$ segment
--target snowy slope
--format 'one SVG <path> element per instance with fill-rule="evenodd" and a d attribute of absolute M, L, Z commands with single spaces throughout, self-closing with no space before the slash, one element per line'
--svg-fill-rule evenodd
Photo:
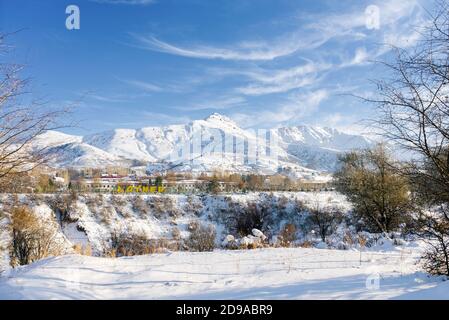
<path fill-rule="evenodd" d="M 324 250 L 300 248 L 286 249 L 274 249 L 219 251 L 204 253 L 178 252 L 121 258 L 99 258 L 75 255 L 70 255 L 46 259 L 28 266 L 18 268 L 10 273 L 8 277 L 0 278 L 0 299 L 350 299 L 399 299 L 406 298 L 421 299 L 448 299 L 446 283 L 416 271 L 416 255 L 403 255 L 393 252 L 375 252 L 363 253 L 361 263 L 359 251 Z"/>
<path fill-rule="evenodd" d="M 335 129 L 306 126 L 297 126 L 295 127 L 283 127 L 278 129 L 279 140 L 284 150 L 290 155 L 295 157 L 300 165 L 312 169 L 317 170 L 334 171 L 337 161 L 338 155 L 344 152 L 356 149 L 361 149 L 370 147 L 374 142 L 363 136 L 344 133 Z"/>
<path fill-rule="evenodd" d="M 63 144 L 48 148 L 46 151 L 49 156 L 49 160 L 48 164 L 57 167 L 100 167 L 111 166 L 126 163 L 124 159 L 104 151 L 100 149 L 85 143 L 72 142 L 70 143 Z"/>
<path fill-rule="evenodd" d="M 186 124 L 172 125 L 157 127 L 146 127 L 138 129 L 116 129 L 85 136 L 72 136 L 52 131 L 47 132 L 38 140 L 37 145 L 41 146 L 47 143 L 59 154 L 54 164 L 58 166 L 99 166 L 126 159 L 144 161 L 157 166 L 162 162 L 178 163 L 177 171 L 210 171 L 217 169 L 242 172 L 247 171 L 267 173 L 275 173 L 281 168 L 289 167 L 295 172 L 328 171 L 334 170 L 338 153 L 350 150 L 369 147 L 374 143 L 364 136 L 347 134 L 334 129 L 307 126 L 285 127 L 275 129 L 274 133 L 278 142 L 277 146 L 271 146 L 279 157 L 279 163 L 263 153 L 259 153 L 256 161 L 245 161 L 248 155 L 247 145 L 255 145 L 258 138 L 255 131 L 242 129 L 232 120 L 222 115 L 215 113 L 202 120 L 195 120 Z M 180 156 L 182 147 L 189 146 L 199 137 L 201 137 L 203 154 Z M 225 148 L 223 142 L 232 144 L 232 148 Z M 233 154 L 234 149 L 241 150 L 237 157 Z M 73 152 L 79 156 L 73 158 Z M 74 159 L 72 164 L 70 158 Z"/>
<path fill-rule="evenodd" d="M 306 126 L 298 126 L 294 127 L 283 127 L 278 129 L 279 135 L 285 144 L 304 144 L 306 145 L 344 151 L 356 148 L 364 148 L 368 146 L 372 143 L 371 140 L 363 136 L 344 133 L 332 128 L 326 128 Z"/>
<path fill-rule="evenodd" d="M 78 136 L 66 134 L 56 131 L 52 131 L 50 130 L 36 137 L 36 139 L 33 143 L 35 147 L 53 147 L 64 144 L 71 143 L 78 143 L 82 142 L 83 137 L 82 136 Z"/>
<path fill-rule="evenodd" d="M 128 159 L 136 159 L 146 161 L 153 161 L 157 160 L 148 153 L 146 149 L 147 147 L 144 141 L 143 141 L 137 137 L 137 130 L 127 129 L 116 129 L 111 131 L 107 131 L 99 134 L 90 135 L 83 138 L 83 142 L 85 143 L 103 150 L 117 157 L 122 157 Z"/>

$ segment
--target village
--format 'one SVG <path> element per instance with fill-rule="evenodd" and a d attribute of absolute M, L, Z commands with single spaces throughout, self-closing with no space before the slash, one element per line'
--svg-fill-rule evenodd
<path fill-rule="evenodd" d="M 245 175 L 234 173 L 218 171 L 191 173 L 164 171 L 156 174 L 148 172 L 142 167 L 129 168 L 123 167 L 108 167 L 103 169 L 94 168 L 50 170 L 49 177 L 60 191 L 74 190 L 80 192 L 119 193 L 162 193 L 187 194 L 210 193 L 235 193 L 253 191 L 326 191 L 334 189 L 332 183 L 328 180 L 312 180 L 298 179 L 294 180 L 281 175 L 263 175 L 251 174 Z"/>

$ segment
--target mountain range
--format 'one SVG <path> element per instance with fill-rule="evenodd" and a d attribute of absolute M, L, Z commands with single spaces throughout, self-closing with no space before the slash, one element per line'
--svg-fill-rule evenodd
<path fill-rule="evenodd" d="M 313 175 L 318 172 L 331 172 L 337 167 L 337 155 L 350 150 L 371 147 L 374 142 L 366 136 L 345 133 L 335 129 L 304 125 L 271 129 L 270 137 L 276 140 L 276 145 L 270 145 L 271 152 L 276 152 L 278 161 L 274 161 L 272 156 L 258 152 L 256 161 L 252 162 L 242 159 L 236 162 L 236 141 L 242 141 L 245 145 L 241 150 L 244 158 L 248 156 L 249 145 L 260 139 L 254 130 L 243 129 L 226 116 L 215 113 L 202 120 L 195 120 L 185 124 L 148 127 L 137 129 L 115 129 L 84 136 L 70 135 L 56 131 L 48 131 L 38 137 L 34 144 L 35 149 L 45 147 L 50 158 L 49 165 L 56 167 L 102 167 L 118 165 L 147 165 L 149 170 L 171 169 L 181 171 L 210 171 L 218 169 L 235 172 L 284 173 L 297 176 Z M 192 158 L 191 154 L 185 156 L 179 155 L 179 146 L 190 146 L 197 135 L 201 136 L 201 150 L 214 151 L 207 153 L 201 151 L 198 157 Z M 216 134 L 233 138 L 232 153 L 227 152 Z"/>

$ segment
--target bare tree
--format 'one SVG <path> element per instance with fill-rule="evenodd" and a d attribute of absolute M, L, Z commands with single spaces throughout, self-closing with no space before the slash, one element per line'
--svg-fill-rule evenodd
<path fill-rule="evenodd" d="M 343 215 L 341 211 L 337 208 L 333 206 L 330 203 L 326 204 L 322 204 L 317 198 L 313 205 L 309 210 L 308 220 L 312 228 L 317 230 L 320 237 L 323 242 L 325 242 L 327 237 L 333 233 L 337 227 L 343 220 Z"/>
<path fill-rule="evenodd" d="M 9 47 L 5 44 L 6 35 L 0 33 L 0 179 L 13 174 L 28 172 L 38 165 L 42 164 L 46 159 L 48 147 L 38 145 L 33 143 L 39 135 L 49 130 L 61 128 L 57 121 L 61 120 L 61 117 L 67 113 L 68 109 L 52 109 L 43 101 L 33 100 L 26 90 L 29 80 L 21 77 L 23 66 L 12 63 L 4 62 L 3 59 L 8 56 Z"/>
<path fill-rule="evenodd" d="M 447 208 L 440 208 L 434 209 L 433 212 L 439 212 L 441 215 L 430 215 L 428 214 L 422 215 L 418 218 L 419 226 L 418 232 L 421 235 L 428 245 L 428 249 L 422 257 L 422 265 L 427 272 L 438 275 L 449 275 L 449 221 L 447 218 Z"/>
<path fill-rule="evenodd" d="M 383 136 L 401 148 L 410 151 L 413 160 L 405 166 L 398 168 L 400 172 L 410 179 L 416 199 L 431 210 L 422 210 L 417 220 L 418 232 L 427 239 L 436 240 L 432 250 L 425 257 L 430 264 L 440 261 L 441 266 L 429 268 L 435 273 L 443 273 L 449 275 L 448 260 L 449 228 L 447 228 L 449 221 L 449 94 L 449 5 L 445 0 L 435 1 L 436 7 L 435 13 L 431 13 L 431 23 L 422 30 L 422 39 L 412 51 L 395 48 L 396 56 L 393 62 L 383 62 L 391 78 L 377 82 L 378 96 L 367 101 L 376 103 L 379 107 L 380 119 L 375 121 Z M 428 260 L 431 256 L 433 261 Z"/>
<path fill-rule="evenodd" d="M 401 147 L 417 155 L 411 166 L 404 167 L 408 172 L 416 173 L 417 168 L 421 169 L 426 164 L 431 163 L 434 167 L 434 173 L 424 172 L 418 176 L 426 175 L 434 181 L 440 183 L 449 195 L 449 175 L 447 174 L 449 165 L 449 154 L 447 150 L 449 139 L 449 5 L 444 1 L 436 1 L 440 9 L 433 19 L 432 25 L 424 30 L 424 37 L 414 50 L 406 50 L 395 48 L 396 57 L 393 62 L 383 62 L 391 77 L 387 80 L 377 81 L 378 97 L 367 101 L 376 103 L 379 108 L 380 119 L 376 119 L 374 123 L 381 131 L 384 137 Z"/>

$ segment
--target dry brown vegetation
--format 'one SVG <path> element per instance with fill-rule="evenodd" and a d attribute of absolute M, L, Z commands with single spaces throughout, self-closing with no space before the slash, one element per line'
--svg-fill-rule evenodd
<path fill-rule="evenodd" d="M 291 223 L 284 225 L 279 235 L 279 245 L 284 246 L 282 247 L 287 247 L 291 246 L 293 242 L 297 239 L 297 234 L 296 236 L 297 229 L 295 225 Z"/>
<path fill-rule="evenodd" d="M 150 208 L 148 204 L 142 196 L 138 195 L 136 195 L 136 196 L 132 198 L 132 204 L 133 210 L 139 214 L 139 216 L 143 218 L 148 216 L 150 213 Z"/>
<path fill-rule="evenodd" d="M 83 245 L 78 243 L 73 246 L 73 250 L 76 254 L 88 256 L 92 256 L 92 248 L 89 244 L 85 245 Z"/>
<path fill-rule="evenodd" d="M 205 224 L 194 221 L 189 224 L 190 234 L 189 238 L 186 241 L 186 245 L 190 251 L 197 251 L 201 252 L 206 251 L 213 251 L 215 247 L 215 240 L 216 234 L 215 227 L 211 224 Z"/>
<path fill-rule="evenodd" d="M 164 251 L 169 250 L 175 251 L 180 249 L 181 245 L 179 241 L 175 241 L 170 239 L 149 239 L 145 234 L 138 234 L 121 233 L 117 234 L 113 234 L 111 237 L 111 242 L 110 249 L 104 254 L 107 256 L 111 256 L 115 257 L 141 255 L 166 252 Z"/>
<path fill-rule="evenodd" d="M 22 206 L 12 208 L 11 215 L 11 227 L 12 241 L 10 251 L 11 264 L 14 266 L 25 265 L 46 257 L 51 256 L 59 255 L 63 253 L 63 242 L 57 235 L 56 230 L 39 219 L 27 208 Z"/>

